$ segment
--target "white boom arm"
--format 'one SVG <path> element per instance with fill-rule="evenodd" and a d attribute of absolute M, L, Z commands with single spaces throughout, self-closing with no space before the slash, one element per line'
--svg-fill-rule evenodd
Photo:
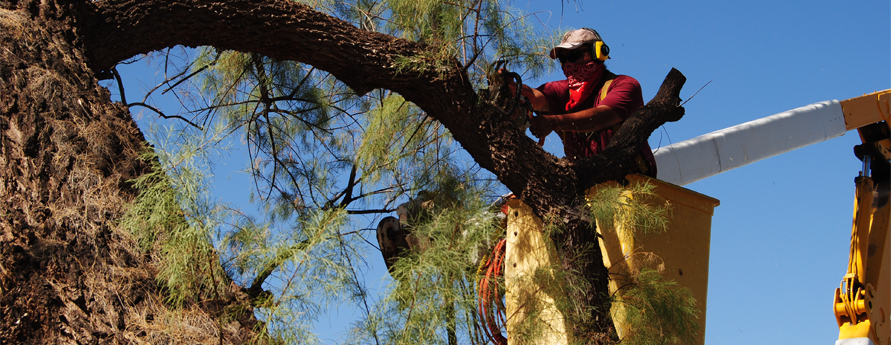
<path fill-rule="evenodd" d="M 678 143 L 656 149 L 654 153 L 658 168 L 658 179 L 678 185 L 684 185 L 767 158 L 799 148 L 841 136 L 846 132 L 845 117 L 839 101 L 833 100 L 816 103 L 717 131 Z"/>

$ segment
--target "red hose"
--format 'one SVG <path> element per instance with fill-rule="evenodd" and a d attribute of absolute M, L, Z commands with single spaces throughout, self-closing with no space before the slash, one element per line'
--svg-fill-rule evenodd
<path fill-rule="evenodd" d="M 501 330 L 505 324 L 504 311 L 499 308 L 497 303 L 492 303 L 501 299 L 498 289 L 498 278 L 502 276 L 502 269 L 504 258 L 504 247 L 507 240 L 503 239 L 495 246 L 492 254 L 486 264 L 486 274 L 480 281 L 478 293 L 479 297 L 479 306 L 478 310 L 485 327 L 483 329 L 486 335 L 492 343 L 499 345 L 507 345 L 507 339 L 502 335 Z M 491 286 L 494 282 L 494 288 Z"/>

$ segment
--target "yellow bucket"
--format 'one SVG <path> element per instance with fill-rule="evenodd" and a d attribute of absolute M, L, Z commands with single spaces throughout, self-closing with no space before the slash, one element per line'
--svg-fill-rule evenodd
<path fill-rule="evenodd" d="M 696 344 L 704 344 L 705 329 L 711 219 L 718 200 L 660 180 L 637 175 L 630 175 L 625 178 L 631 183 L 648 183 L 654 186 L 654 192 L 658 198 L 641 202 L 668 202 L 671 210 L 666 231 L 647 235 L 625 236 L 619 224 L 598 224 L 604 263 L 611 273 L 610 292 L 614 293 L 622 283 L 622 276 L 639 265 L 646 265 L 645 260 L 635 260 L 639 256 L 658 257 L 658 261 L 663 265 L 662 274 L 664 279 L 677 282 L 680 286 L 689 288 L 697 302 L 699 331 Z M 506 305 L 508 342 L 513 344 L 525 315 L 524 306 L 528 304 L 531 290 L 541 294 L 536 299 L 541 302 L 536 314 L 538 322 L 547 325 L 542 334 L 538 334 L 534 343 L 549 344 L 567 344 L 572 340 L 562 316 L 555 306 L 549 304 L 562 296 L 555 296 L 563 290 L 552 283 L 536 285 L 536 281 L 530 277 L 543 275 L 541 271 L 560 266 L 553 246 L 543 233 L 541 220 L 533 215 L 530 208 L 517 199 L 508 202 L 507 237 L 505 263 L 505 281 L 507 285 Z M 614 182 L 593 187 L 589 191 L 589 197 L 605 186 L 618 186 Z M 625 325 L 617 324 L 617 329 L 621 336 Z"/>

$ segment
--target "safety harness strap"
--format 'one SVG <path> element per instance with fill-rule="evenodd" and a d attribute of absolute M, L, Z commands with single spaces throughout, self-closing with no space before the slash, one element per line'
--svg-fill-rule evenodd
<path fill-rule="evenodd" d="M 640 169 L 641 173 L 646 174 L 648 171 L 648 166 L 646 160 L 642 154 L 638 154 L 635 159 L 637 164 Z M 606 98 L 611 84 L 614 79 L 610 79 L 606 81 L 601 89 L 600 100 L 601 101 Z M 624 122 L 625 121 L 620 122 L 615 124 L 609 128 L 613 133 L 617 132 Z"/>

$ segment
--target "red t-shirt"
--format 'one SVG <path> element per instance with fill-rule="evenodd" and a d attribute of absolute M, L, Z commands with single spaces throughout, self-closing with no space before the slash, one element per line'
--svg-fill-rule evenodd
<path fill-rule="evenodd" d="M 603 78 L 594 92 L 585 100 L 576 105 L 573 109 L 565 110 L 569 97 L 568 80 L 563 80 L 546 83 L 538 88 L 546 97 L 551 114 L 562 114 L 570 112 L 575 112 L 603 105 L 608 106 L 624 120 L 644 105 L 640 84 L 636 79 L 625 75 L 614 75 L 608 71 L 604 74 L 608 77 L 615 76 L 609 87 L 607 95 L 604 99 L 600 99 L 601 89 L 607 78 Z M 609 143 L 614 134 L 612 129 L 609 128 L 595 132 L 585 133 L 581 132 L 557 131 L 564 143 L 564 150 L 566 157 L 572 160 L 579 158 L 593 156 L 600 153 Z M 649 145 L 646 141 L 640 147 L 641 155 L 647 166 L 646 175 L 656 177 L 656 164 Z M 636 168 L 633 172 L 641 172 L 641 168 Z"/>

